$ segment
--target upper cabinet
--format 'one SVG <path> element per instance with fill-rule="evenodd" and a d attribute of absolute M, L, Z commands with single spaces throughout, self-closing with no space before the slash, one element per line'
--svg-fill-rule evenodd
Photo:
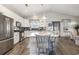
<path fill-rule="evenodd" d="M 23 20 L 22 21 L 22 27 L 30 27 L 29 19 L 25 19 Z"/>
<path fill-rule="evenodd" d="M 40 25 L 38 26 L 42 27 L 46 27 L 46 20 L 44 19 L 40 19 Z"/>
<path fill-rule="evenodd" d="M 22 27 L 32 27 L 37 28 L 42 27 L 46 27 L 46 20 L 45 19 L 41 19 L 33 20 L 25 19 L 23 20 L 22 21 Z"/>
<path fill-rule="evenodd" d="M 69 23 L 71 23 L 71 19 L 62 19 L 63 26 L 63 30 L 66 31 L 68 31 L 69 27 Z"/>

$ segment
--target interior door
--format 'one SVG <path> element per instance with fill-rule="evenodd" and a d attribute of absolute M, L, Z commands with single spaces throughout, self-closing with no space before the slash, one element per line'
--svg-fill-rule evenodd
<path fill-rule="evenodd" d="M 53 31 L 60 31 L 60 22 L 58 21 L 54 22 L 52 22 L 53 24 Z"/>

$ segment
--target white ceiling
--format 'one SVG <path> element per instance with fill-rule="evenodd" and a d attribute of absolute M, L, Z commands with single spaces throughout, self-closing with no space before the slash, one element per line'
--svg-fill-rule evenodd
<path fill-rule="evenodd" d="M 32 15 L 41 13 L 50 12 L 51 11 L 52 12 L 56 12 L 69 15 L 75 16 L 79 16 L 79 4 L 42 4 L 44 5 L 38 4 L 29 4 L 27 8 L 25 5 L 26 4 L 3 4 L 3 6 L 4 6 L 18 14 L 23 17 L 25 17 L 32 16 Z"/>

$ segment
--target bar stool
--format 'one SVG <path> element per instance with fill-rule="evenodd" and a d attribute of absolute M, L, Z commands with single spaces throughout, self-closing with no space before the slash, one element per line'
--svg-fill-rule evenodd
<path fill-rule="evenodd" d="M 43 54 L 41 55 L 48 55 L 53 54 L 53 43 L 50 39 L 50 36 L 44 35 L 45 36 L 40 35 L 36 35 L 37 47 L 38 48 L 37 52 L 38 50 L 37 54 L 39 55 Z"/>

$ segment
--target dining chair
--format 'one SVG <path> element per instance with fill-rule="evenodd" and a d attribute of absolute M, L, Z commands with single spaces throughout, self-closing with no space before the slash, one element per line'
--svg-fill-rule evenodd
<path fill-rule="evenodd" d="M 39 55 L 43 54 L 44 55 L 49 55 L 53 53 L 53 43 L 50 39 L 50 36 L 48 35 L 43 35 L 45 36 L 40 35 L 36 35 L 37 49 L 38 47 L 37 54 Z"/>

